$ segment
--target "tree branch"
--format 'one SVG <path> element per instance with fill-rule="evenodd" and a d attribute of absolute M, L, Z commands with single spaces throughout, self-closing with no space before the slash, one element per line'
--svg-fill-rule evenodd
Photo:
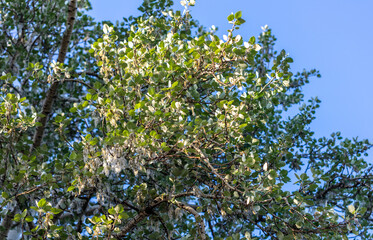
<path fill-rule="evenodd" d="M 42 116 L 37 120 L 42 124 L 37 127 L 33 139 L 33 144 L 31 150 L 32 152 L 36 148 L 40 146 L 42 141 L 48 118 L 51 112 L 53 106 L 54 98 L 55 100 L 59 82 L 57 81 L 52 83 L 50 88 L 44 101 L 42 109 Z M 77 9 L 77 0 L 70 0 L 68 8 L 68 15 L 67 20 L 66 29 L 62 38 L 62 41 L 57 61 L 59 63 L 63 63 L 65 60 L 73 29 L 75 21 Z"/>
<path fill-rule="evenodd" d="M 226 186 L 232 190 L 237 190 L 228 183 L 216 170 L 211 164 L 209 161 L 208 157 L 198 148 L 196 147 L 193 148 L 201 155 L 202 162 L 203 161 L 210 169 Z"/>
<path fill-rule="evenodd" d="M 122 238 L 128 233 L 132 231 L 132 229 L 136 227 L 138 223 L 139 223 L 148 216 L 151 214 L 147 212 L 145 208 L 144 210 L 141 211 L 132 219 L 121 229 L 120 233 L 117 234 L 113 237 L 121 239 Z"/>
<path fill-rule="evenodd" d="M 125 225 L 118 234 L 114 235 L 115 238 L 122 238 L 128 233 L 132 231 L 132 229 L 136 227 L 138 223 L 139 223 L 144 219 L 149 216 L 153 214 L 153 210 L 162 203 L 170 201 L 171 199 L 175 199 L 188 196 L 194 195 L 194 193 L 190 192 L 183 192 L 185 193 L 181 193 L 174 195 L 169 196 L 165 195 L 161 195 L 154 199 L 152 203 L 148 206 L 138 212 L 138 214 Z"/>
<path fill-rule="evenodd" d="M 81 80 L 77 79 L 64 79 L 63 82 L 76 82 L 81 84 L 85 86 L 90 89 L 94 89 L 97 93 L 98 91 L 98 90 L 88 84 Z"/>
<path fill-rule="evenodd" d="M 206 238 L 205 227 L 204 222 L 200 215 L 199 214 L 195 209 L 188 205 L 175 200 L 174 204 L 190 213 L 194 215 L 195 219 L 198 224 L 197 224 L 199 231 L 200 238 L 198 239 L 205 240 Z"/>
<path fill-rule="evenodd" d="M 171 235 L 170 237 L 169 232 L 165 223 L 162 217 L 157 213 L 155 213 L 156 216 L 159 221 L 160 221 L 163 228 L 166 234 L 167 238 L 167 240 L 170 240 L 171 238 L 170 239 Z"/>
<path fill-rule="evenodd" d="M 33 192 L 47 185 L 47 183 L 43 184 L 39 186 L 34 187 L 25 191 L 21 193 L 19 193 L 14 197 L 16 198 L 22 195 L 28 194 Z"/>

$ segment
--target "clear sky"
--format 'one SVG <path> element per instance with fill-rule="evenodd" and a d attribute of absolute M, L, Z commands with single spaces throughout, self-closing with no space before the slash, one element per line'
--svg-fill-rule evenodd
<path fill-rule="evenodd" d="M 196 6 L 191 9 L 191 14 L 203 25 L 207 27 L 214 25 L 219 27 L 218 35 L 222 36 L 230 26 L 226 17 L 232 12 L 241 11 L 246 22 L 238 32 L 246 41 L 252 36 L 258 36 L 261 31 L 261 26 L 268 25 L 278 39 L 277 50 L 285 49 L 294 60 L 292 71 L 315 68 L 321 71 L 322 78 L 315 78 L 304 90 L 306 98 L 317 96 L 322 100 L 321 106 L 316 114 L 316 119 L 311 126 L 318 136 L 329 136 L 332 132 L 341 131 L 343 136 L 350 137 L 368 138 L 373 142 L 373 36 L 373 0 L 196 0 Z M 92 0 L 93 10 L 90 14 L 98 20 L 108 20 L 115 21 L 129 16 L 138 14 L 137 8 L 142 0 Z M 178 0 L 174 2 L 178 9 L 182 9 Z"/>

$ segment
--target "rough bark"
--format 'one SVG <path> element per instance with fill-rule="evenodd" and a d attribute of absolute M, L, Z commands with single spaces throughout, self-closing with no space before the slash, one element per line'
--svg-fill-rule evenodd
<path fill-rule="evenodd" d="M 115 235 L 115 237 L 120 239 L 124 237 L 127 233 L 131 232 L 137 225 L 139 223 L 148 216 L 150 215 L 147 211 L 143 210 L 126 224 L 121 230 L 119 234 Z"/>
<path fill-rule="evenodd" d="M 55 101 L 57 90 L 58 90 L 59 82 L 57 81 L 52 83 L 48 91 L 42 107 L 42 116 L 37 120 L 42 124 L 37 127 L 34 135 L 33 140 L 32 150 L 40 146 L 42 141 L 47 122 L 52 110 L 54 99 Z M 77 9 L 77 0 L 70 0 L 68 8 L 68 14 L 66 28 L 65 32 L 64 32 L 59 53 L 57 60 L 58 63 L 63 63 L 65 60 L 73 29 L 75 21 Z"/>

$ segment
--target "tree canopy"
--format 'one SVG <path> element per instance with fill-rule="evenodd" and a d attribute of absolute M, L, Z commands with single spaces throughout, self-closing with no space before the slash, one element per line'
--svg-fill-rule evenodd
<path fill-rule="evenodd" d="M 0 239 L 291 239 L 372 239 L 372 165 L 363 159 L 372 145 L 366 140 L 343 138 L 339 132 L 317 139 L 309 126 L 320 103 L 318 99 L 305 100 L 301 89 L 313 77 L 321 77 L 317 70 L 294 73 L 291 69 L 292 59 L 286 51 L 274 48 L 276 39 L 266 25 L 258 37 L 237 36 L 236 31 L 245 21 L 240 11 L 227 16 L 232 26 L 221 39 L 214 29 L 207 29 L 192 18 L 189 9 L 195 4 L 194 0 L 182 0 L 185 11 L 174 11 L 172 0 L 144 0 L 139 8 L 141 14 L 116 23 L 96 22 L 87 12 L 91 7 L 88 0 L 61 0 L 47 1 L 1 0 L 0 5 L 0 92 Z M 287 112 L 299 108 L 294 115 Z"/>

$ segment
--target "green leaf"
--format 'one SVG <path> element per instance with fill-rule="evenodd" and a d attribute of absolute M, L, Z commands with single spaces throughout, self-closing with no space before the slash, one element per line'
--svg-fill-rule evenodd
<path fill-rule="evenodd" d="M 94 139 L 89 142 L 89 143 L 91 146 L 95 146 L 98 142 L 99 140 L 96 138 L 94 138 Z"/>
<path fill-rule="evenodd" d="M 77 112 L 78 108 L 77 110 L 77 107 L 72 107 L 71 109 L 70 107 L 70 112 L 73 113 Z"/>
<path fill-rule="evenodd" d="M 153 130 L 153 131 L 150 132 L 150 136 L 153 137 L 155 137 L 157 134 L 157 132 Z"/>
<path fill-rule="evenodd" d="M 173 83 L 171 87 L 171 89 L 176 88 L 174 87 L 178 86 L 179 82 L 177 81 Z"/>
<path fill-rule="evenodd" d="M 89 103 L 87 102 L 89 101 L 84 101 L 82 105 L 83 108 L 87 107 Z"/>
<path fill-rule="evenodd" d="M 61 213 L 63 210 L 56 208 L 51 208 L 51 212 L 56 215 L 57 214 Z"/>
<path fill-rule="evenodd" d="M 63 118 L 62 116 L 58 115 L 57 117 L 56 115 L 55 122 L 58 123 L 62 122 Z"/>
<path fill-rule="evenodd" d="M 242 11 L 239 11 L 235 13 L 234 18 L 238 19 L 242 17 Z"/>
<path fill-rule="evenodd" d="M 90 93 L 87 93 L 86 98 L 87 100 L 91 100 L 92 96 Z"/>
<path fill-rule="evenodd" d="M 37 73 L 37 77 L 40 78 L 43 76 L 43 71 L 38 71 Z"/>
<path fill-rule="evenodd" d="M 253 36 L 249 39 L 249 43 L 252 45 L 255 44 L 256 40 L 254 36 Z"/>
<path fill-rule="evenodd" d="M 307 188 L 311 191 L 317 190 L 315 189 L 319 186 L 316 184 L 312 184 Z"/>
<path fill-rule="evenodd" d="M 152 87 L 150 87 L 148 91 L 148 93 L 151 97 L 152 96 L 155 94 L 155 89 Z"/>
<path fill-rule="evenodd" d="M 129 215 L 125 212 L 123 212 L 120 214 L 121 218 L 125 220 L 129 218 Z"/>
<path fill-rule="evenodd" d="M 115 208 L 112 208 L 108 210 L 109 214 L 114 215 L 116 215 L 117 214 L 115 210 L 113 209 Z"/>
<path fill-rule="evenodd" d="M 27 214 L 27 209 L 26 209 L 22 212 L 21 217 L 24 218 L 25 218 Z"/>
<path fill-rule="evenodd" d="M 238 20 L 237 18 L 236 25 L 241 25 L 245 23 L 247 21 L 241 18 L 239 18 Z"/>
<path fill-rule="evenodd" d="M 38 211 L 38 208 L 34 206 L 30 206 L 30 209 L 37 211 Z"/>
<path fill-rule="evenodd" d="M 13 220 L 16 222 L 20 222 L 22 218 L 23 217 L 19 214 L 17 214 L 15 215 Z"/>
<path fill-rule="evenodd" d="M 249 124 L 245 123 L 243 125 L 242 123 L 239 127 L 239 128 L 243 128 L 247 126 Z"/>
<path fill-rule="evenodd" d="M 295 225 L 296 225 L 297 228 L 301 229 L 303 225 L 303 222 L 301 221 L 297 221 Z"/>
<path fill-rule="evenodd" d="M 133 109 L 129 111 L 128 114 L 133 117 L 134 116 L 136 115 L 135 109 L 134 111 Z"/>
<path fill-rule="evenodd" d="M 233 21 L 234 20 L 234 16 L 235 15 L 231 14 L 227 17 L 228 21 Z"/>
<path fill-rule="evenodd" d="M 366 207 L 361 207 L 359 213 L 362 214 L 366 214 L 364 213 L 368 210 L 367 209 Z"/>
<path fill-rule="evenodd" d="M 70 155 L 70 157 L 68 157 L 72 160 L 75 160 L 77 157 L 77 155 L 75 151 L 73 151 Z"/>
<path fill-rule="evenodd" d="M 43 198 L 40 200 L 39 201 L 37 204 L 37 205 L 39 208 L 43 208 L 46 204 L 47 202 L 45 198 Z"/>
<path fill-rule="evenodd" d="M 4 199 L 8 199 L 9 198 L 9 194 L 6 192 L 2 192 L 2 196 Z"/>

